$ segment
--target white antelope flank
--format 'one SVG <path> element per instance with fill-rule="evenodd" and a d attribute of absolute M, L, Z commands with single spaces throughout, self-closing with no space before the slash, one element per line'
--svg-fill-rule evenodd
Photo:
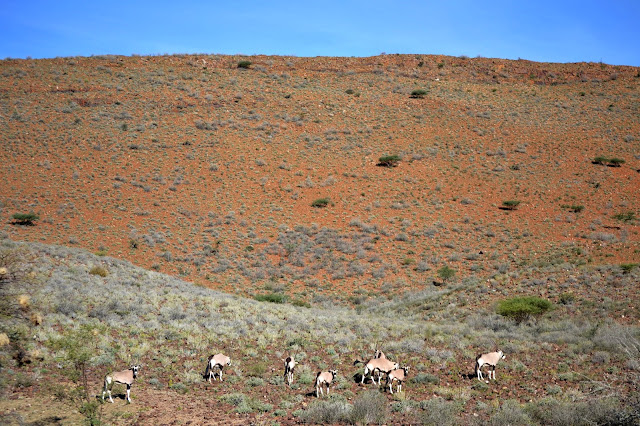
<path fill-rule="evenodd" d="M 409 367 L 407 366 L 399 369 L 395 369 L 388 373 L 387 378 L 387 383 L 389 387 L 390 393 L 393 394 L 392 386 L 394 381 L 397 381 L 397 392 L 400 392 L 402 387 L 403 382 L 406 380 L 409 369 Z"/>
<path fill-rule="evenodd" d="M 219 370 L 219 377 L 221 382 L 222 380 L 223 370 L 225 365 L 231 366 L 231 361 L 229 357 L 222 354 L 216 354 L 209 357 L 206 369 L 204 375 L 210 382 L 212 377 L 216 381 L 214 368 L 215 370 L 216 366 Z"/>
<path fill-rule="evenodd" d="M 284 373 L 285 383 L 286 381 L 290 387 L 293 381 L 294 368 L 295 370 L 296 363 L 293 356 L 288 356 L 284 361 Z"/>
<path fill-rule="evenodd" d="M 496 378 L 495 373 L 495 368 L 498 361 L 506 358 L 502 351 L 498 351 L 479 355 L 476 359 L 476 371 L 478 380 L 483 380 L 483 376 L 481 370 L 484 365 L 490 366 L 489 375 L 489 379 L 490 381 L 493 373 L 493 380 L 497 379 Z"/>
<path fill-rule="evenodd" d="M 399 363 L 391 361 L 385 358 L 373 358 L 366 363 L 365 366 L 361 381 L 361 383 L 364 383 L 365 377 L 370 374 L 374 382 L 373 376 L 374 372 L 378 372 L 378 385 L 380 385 L 381 373 L 387 374 L 391 371 L 399 368 Z M 356 360 L 353 365 L 364 362 L 362 361 Z"/>
<path fill-rule="evenodd" d="M 106 375 L 104 382 L 104 388 L 102 394 L 102 399 L 104 402 L 105 394 L 108 394 L 109 400 L 112 404 L 114 402 L 112 398 L 111 391 L 114 383 L 126 384 L 126 398 L 128 403 L 131 403 L 130 394 L 131 385 L 132 385 L 137 376 L 137 374 L 140 368 L 140 365 L 133 365 L 127 370 L 116 372 Z"/>
<path fill-rule="evenodd" d="M 334 380 L 338 370 L 330 370 L 325 372 L 318 372 L 317 375 L 315 384 L 316 390 L 316 397 L 319 397 L 319 394 L 323 394 L 322 386 L 326 386 L 327 392 L 327 397 L 329 394 L 329 389 L 332 382 Z"/>

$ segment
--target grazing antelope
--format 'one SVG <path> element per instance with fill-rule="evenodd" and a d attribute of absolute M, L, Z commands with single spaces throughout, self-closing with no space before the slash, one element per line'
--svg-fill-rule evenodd
<path fill-rule="evenodd" d="M 498 352 L 493 352 L 479 355 L 476 359 L 476 371 L 478 380 L 483 380 L 483 376 L 481 371 L 482 365 L 487 365 L 491 367 L 491 370 L 489 370 L 489 380 L 491 380 L 492 373 L 493 371 L 493 379 L 496 380 L 495 373 L 495 368 L 498 361 L 506 358 L 502 351 L 496 351 Z"/>
<path fill-rule="evenodd" d="M 378 373 L 378 385 L 380 385 L 381 373 L 387 374 L 391 371 L 395 369 L 399 369 L 399 365 L 397 362 L 393 362 L 385 358 L 373 358 L 365 364 L 364 372 L 362 376 L 361 383 L 364 383 L 365 377 L 370 373 L 374 382 L 373 375 L 377 370 Z M 357 360 L 353 364 L 363 363 L 363 361 Z"/>
<path fill-rule="evenodd" d="M 290 387 L 293 381 L 293 376 L 294 370 L 296 363 L 293 356 L 288 356 L 284 361 L 284 368 L 285 366 L 284 375 L 285 381 L 287 382 Z"/>
<path fill-rule="evenodd" d="M 105 397 L 105 393 L 108 394 L 109 399 L 112 404 L 114 402 L 112 398 L 111 391 L 114 383 L 125 384 L 127 388 L 126 393 L 127 402 L 131 404 L 130 393 L 131 386 L 134 381 L 141 366 L 139 365 L 133 365 L 127 370 L 112 373 L 107 375 L 104 380 L 104 388 L 102 394 L 102 400 L 104 401 Z"/>
<path fill-rule="evenodd" d="M 219 368 L 219 372 L 220 382 L 222 379 L 223 369 L 225 365 L 231 365 L 231 361 L 229 357 L 222 354 L 216 354 L 209 357 L 206 369 L 204 375 L 206 379 L 208 377 L 209 382 L 211 382 L 211 378 L 215 379 L 215 375 L 214 368 L 217 367 Z"/>
<path fill-rule="evenodd" d="M 394 381 L 397 381 L 397 392 L 400 392 L 402 387 L 403 382 L 405 381 L 409 370 L 409 366 L 405 366 L 398 369 L 395 369 L 388 373 L 387 377 L 387 381 L 391 394 L 393 394 L 392 386 Z"/>
<path fill-rule="evenodd" d="M 319 397 L 319 393 L 323 394 L 322 386 L 325 385 L 327 390 L 327 396 L 329 395 L 329 391 L 330 385 L 335 378 L 337 374 L 337 370 L 330 370 L 325 372 L 318 372 L 317 375 L 315 384 L 316 388 L 316 397 Z"/>

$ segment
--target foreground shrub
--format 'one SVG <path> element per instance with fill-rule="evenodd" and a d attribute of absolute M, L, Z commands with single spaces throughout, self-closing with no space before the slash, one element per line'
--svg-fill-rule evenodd
<path fill-rule="evenodd" d="M 336 399 L 325 401 L 318 401 L 311 403 L 307 409 L 302 411 L 297 412 L 299 418 L 303 423 L 316 424 L 331 424 L 348 422 L 352 408 L 346 401 Z"/>
<path fill-rule="evenodd" d="M 550 301 L 534 296 L 526 296 L 524 297 L 517 297 L 500 301 L 497 308 L 498 314 L 515 320 L 519 322 L 523 321 L 533 316 L 541 315 L 547 311 L 552 307 L 552 303 Z"/>
<path fill-rule="evenodd" d="M 462 407 L 458 404 L 454 402 L 450 402 L 441 397 L 437 397 L 429 400 L 421 401 L 420 404 L 421 411 L 416 415 L 416 424 L 439 426 L 451 426 L 460 424 L 459 418 L 457 417 Z"/>
<path fill-rule="evenodd" d="M 532 419 L 544 425 L 571 426 L 602 424 L 619 425 L 630 424 L 638 424 L 640 413 L 627 409 L 621 408 L 617 400 L 610 398 L 601 399 L 590 401 L 564 401 L 547 398 L 530 404 L 526 407 L 526 411 Z"/>
<path fill-rule="evenodd" d="M 367 424 L 371 423 L 382 424 L 386 422 L 388 416 L 387 407 L 387 402 L 385 396 L 375 389 L 364 393 L 354 401 L 350 419 L 355 424 Z"/>

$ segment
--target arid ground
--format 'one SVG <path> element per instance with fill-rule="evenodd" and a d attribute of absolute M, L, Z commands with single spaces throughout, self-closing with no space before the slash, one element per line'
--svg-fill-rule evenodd
<path fill-rule="evenodd" d="M 143 56 L 107 56 L 0 61 L 0 233 L 5 241 L 51 244 L 85 250 L 61 257 L 91 279 L 116 280 L 107 263 L 120 260 L 183 280 L 210 298 L 231 296 L 237 304 L 252 302 L 245 318 L 186 299 L 178 306 L 161 284 L 147 289 L 144 280 L 120 277 L 155 295 L 139 318 L 161 312 L 164 324 L 193 322 L 196 329 L 177 328 L 170 341 L 180 340 L 195 353 L 181 354 L 179 366 L 151 354 L 157 335 L 144 348 L 89 363 L 95 392 L 107 367 L 116 367 L 136 356 L 161 371 L 175 373 L 188 361 L 198 373 L 216 340 L 213 334 L 193 346 L 189 339 L 207 327 L 195 312 L 216 312 L 227 321 L 251 321 L 244 329 L 235 323 L 220 339 L 235 357 L 266 364 L 250 374 L 254 386 L 238 380 L 227 390 L 271 406 L 250 405 L 234 412 L 229 400 L 201 401 L 211 389 L 193 376 L 184 382 L 196 389 L 180 389 L 164 375 L 142 385 L 137 397 L 144 411 L 129 405 L 120 420 L 152 425 L 158 399 L 166 402 L 162 423 L 186 424 L 189 416 L 171 418 L 172 397 L 195 410 L 198 421 L 205 422 L 202 412 L 220 412 L 240 422 L 319 422 L 321 418 L 300 414 L 311 404 L 309 383 L 299 389 L 300 398 L 281 399 L 280 362 L 271 353 L 303 352 L 311 370 L 337 362 L 351 366 L 354 357 L 369 356 L 386 337 L 392 354 L 420 367 L 413 374 L 431 374 L 408 386 L 406 401 L 384 394 L 392 406 L 384 422 L 430 422 L 415 412 L 426 411 L 434 394 L 453 406 L 451 418 L 484 421 L 504 413 L 498 404 L 475 405 L 478 394 L 532 405 L 545 396 L 567 401 L 576 389 L 590 396 L 579 374 L 594 382 L 596 372 L 611 374 L 607 396 L 618 393 L 625 408 L 637 400 L 638 353 L 622 354 L 618 341 L 637 344 L 640 315 L 640 68 L 596 63 L 565 64 L 429 55 L 385 55 L 361 58 L 201 55 Z M 31 293 L 33 304 L 6 311 L 37 329 L 31 313 L 41 312 L 47 332 L 34 344 L 12 337 L 13 321 L 1 329 L 12 342 L 5 368 L 27 368 L 31 386 L 3 385 L 5 397 L 46 398 L 39 378 L 57 372 L 53 330 L 64 336 L 86 321 L 103 333 L 103 348 L 121 344 L 132 324 L 118 322 L 100 310 L 92 291 L 71 310 L 61 302 L 78 296 L 61 277 L 49 275 L 30 256 L 58 257 L 37 245 L 27 245 L 29 267 L 39 270 L 12 280 L 13 293 Z M 506 383 L 481 389 L 463 375 L 473 372 L 474 353 L 506 345 L 523 358 L 508 358 Z M 548 316 L 513 322 L 495 314 L 496 302 L 516 296 L 534 296 L 550 300 L 555 307 Z M 319 334 L 334 352 L 313 341 L 312 315 L 338 315 L 351 316 L 334 329 L 345 341 Z M 47 373 L 38 372 L 35 359 L 27 366 L 17 367 L 14 355 L 20 345 L 33 350 L 43 344 Z M 295 310 L 299 329 L 289 339 L 283 313 L 255 314 L 255 306 Z M 394 313 L 393 333 L 381 325 L 362 331 L 357 315 L 371 321 Z M 361 386 L 346 380 L 339 385 L 357 401 Z M 545 366 L 536 371 L 534 350 L 545 346 Z M 261 393 L 260 380 L 279 386 L 275 397 Z M 405 314 L 426 328 L 406 330 L 400 322 Z M 14 214 L 37 214 L 33 225 L 20 224 Z M 256 343 L 260 323 L 276 329 Z M 194 309 L 194 318 L 163 309 Z M 582 337 L 547 338 L 553 330 Z M 539 378 L 523 385 L 518 376 L 523 373 Z M 540 422 L 531 405 L 525 415 Z M 92 267 L 105 267 L 107 278 L 96 272 Z M 618 337 L 606 342 L 603 329 Z M 430 362 L 418 361 L 431 349 Z"/>

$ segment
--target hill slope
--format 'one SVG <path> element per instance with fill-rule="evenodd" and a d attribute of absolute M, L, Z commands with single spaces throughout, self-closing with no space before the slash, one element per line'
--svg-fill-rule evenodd
<path fill-rule="evenodd" d="M 523 265 L 633 263 L 639 260 L 640 132 L 638 69 L 594 63 L 562 64 L 420 55 L 389 55 L 367 58 L 316 58 L 191 55 L 187 56 L 66 58 L 0 61 L 0 177 L 0 208 L 4 231 L 14 239 L 72 245 L 126 260 L 239 296 L 276 292 L 305 303 L 320 304 L 329 299 L 355 304 L 382 295 L 428 288 L 445 265 L 455 272 L 452 282 L 481 279 L 505 289 L 515 281 L 546 280 L 545 272 L 522 275 Z M 11 225 L 12 214 L 33 212 L 41 216 L 35 227 Z M 380 156 L 399 155 L 398 167 L 379 167 Z M 514 211 L 503 207 L 507 201 L 521 202 Z M 319 199 L 328 199 L 325 207 L 312 207 Z"/>

